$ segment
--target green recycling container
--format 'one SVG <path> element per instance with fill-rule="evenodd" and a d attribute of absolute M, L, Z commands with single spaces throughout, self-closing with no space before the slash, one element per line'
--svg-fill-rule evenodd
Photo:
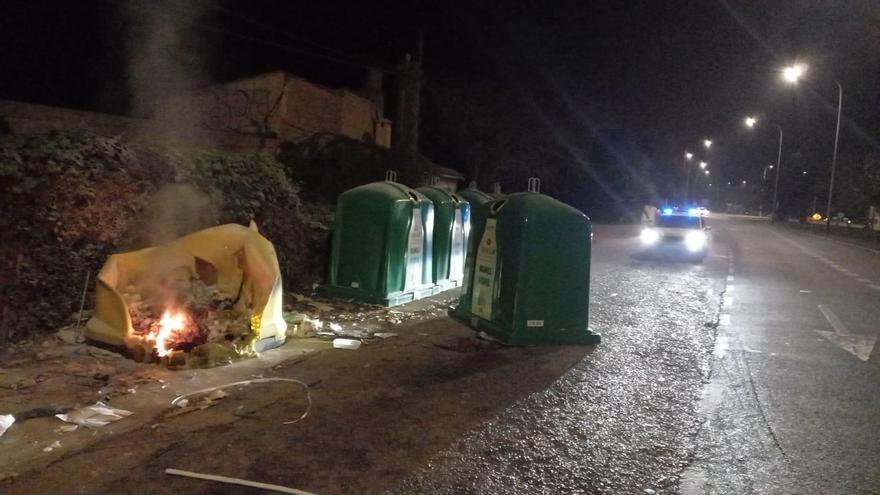
<path fill-rule="evenodd" d="M 512 194 L 477 208 L 472 216 L 472 228 L 462 293 L 459 303 L 450 315 L 510 345 L 557 344 L 598 344 L 601 337 L 588 328 L 591 243 L 591 223 L 587 216 L 576 209 L 542 194 L 530 192 Z"/>
<path fill-rule="evenodd" d="M 489 202 L 494 201 L 495 198 L 484 192 L 480 191 L 470 186 L 469 188 L 458 191 L 456 194 L 470 203 L 472 209 Z"/>
<path fill-rule="evenodd" d="M 458 195 L 433 186 L 424 186 L 416 190 L 432 201 L 434 208 L 434 223 L 432 256 L 433 260 L 433 283 L 437 286 L 438 292 L 461 286 L 463 279 L 468 236 L 470 228 L 470 204 Z"/>
<path fill-rule="evenodd" d="M 318 292 L 324 295 L 389 306 L 401 304 L 437 293 L 432 278 L 432 247 L 434 208 L 430 200 L 418 192 L 402 184 L 387 181 L 363 185 L 344 192 L 338 199 L 334 229 L 328 283 L 318 288 Z"/>

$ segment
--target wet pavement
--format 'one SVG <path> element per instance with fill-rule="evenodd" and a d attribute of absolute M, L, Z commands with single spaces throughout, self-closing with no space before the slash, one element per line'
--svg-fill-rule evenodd
<path fill-rule="evenodd" d="M 602 334 L 603 343 L 551 386 L 522 400 L 463 436 L 391 491 L 397 493 L 666 493 L 677 491 L 679 474 L 690 461 L 700 423 L 697 405 L 709 369 L 727 264 L 725 247 L 717 243 L 703 264 L 641 256 L 636 228 L 598 228 L 594 248 L 591 299 L 591 327 Z"/>
<path fill-rule="evenodd" d="M 680 491 L 685 495 L 743 493 L 865 493 L 880 493 L 880 354 L 874 349 L 880 329 L 880 250 L 753 220 L 734 217 L 717 221 L 719 238 L 730 250 L 731 254 L 711 381 L 706 388 L 701 408 L 707 420 L 698 438 L 696 459 L 686 472 Z"/>

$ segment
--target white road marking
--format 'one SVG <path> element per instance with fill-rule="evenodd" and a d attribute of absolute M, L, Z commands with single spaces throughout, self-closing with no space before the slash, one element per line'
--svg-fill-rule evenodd
<path fill-rule="evenodd" d="M 803 235 L 805 235 L 816 238 L 839 244 L 845 245 L 856 248 L 864 250 L 871 252 L 875 254 L 880 254 L 880 250 L 870 248 L 857 244 L 839 240 L 830 238 L 826 236 L 821 236 L 807 233 Z"/>
<path fill-rule="evenodd" d="M 865 284 L 870 284 L 873 282 L 869 279 L 865 278 L 858 278 L 857 281 L 858 281 Z"/>
<path fill-rule="evenodd" d="M 823 315 L 833 328 L 834 332 L 816 330 L 817 333 L 846 351 L 852 354 L 862 361 L 867 361 L 870 357 L 871 353 L 876 342 L 876 337 L 850 333 L 846 326 L 842 322 L 827 305 L 819 304 L 818 308 Z"/>
<path fill-rule="evenodd" d="M 880 285 L 868 285 L 868 287 L 874 290 L 880 290 Z"/>

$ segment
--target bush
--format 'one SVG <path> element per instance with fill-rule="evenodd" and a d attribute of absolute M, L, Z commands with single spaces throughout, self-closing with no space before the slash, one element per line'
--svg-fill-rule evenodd
<path fill-rule="evenodd" d="M 92 273 L 91 290 L 95 276 L 109 254 L 144 247 L 218 223 L 257 221 L 260 231 L 275 244 L 286 288 L 302 288 L 320 278 L 326 233 L 310 229 L 303 218 L 297 185 L 288 178 L 278 161 L 263 155 L 228 155 L 195 151 L 177 153 L 164 149 L 131 145 L 114 138 L 98 137 L 79 132 L 53 132 L 39 135 L 3 136 L 0 144 L 0 341 L 18 339 L 38 331 L 52 329 L 67 323 L 71 314 L 77 310 L 86 273 Z"/>

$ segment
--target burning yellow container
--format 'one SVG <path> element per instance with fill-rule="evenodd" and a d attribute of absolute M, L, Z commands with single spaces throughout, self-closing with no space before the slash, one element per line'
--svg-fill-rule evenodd
<path fill-rule="evenodd" d="M 86 338 L 116 346 L 125 347 L 133 353 L 149 352 L 143 337 L 134 333 L 129 309 L 121 293 L 123 289 L 146 275 L 160 276 L 185 268 L 196 274 L 197 263 L 208 263 L 213 266 L 216 287 L 229 294 L 237 295 L 233 309 L 243 313 L 250 313 L 253 337 L 245 351 L 258 352 L 283 344 L 286 337 L 286 324 L 282 316 L 282 282 L 275 250 L 271 242 L 258 233 L 254 224 L 250 228 L 235 224 L 227 224 L 199 231 L 163 245 L 110 256 L 98 275 L 94 313 L 86 326 Z"/>

